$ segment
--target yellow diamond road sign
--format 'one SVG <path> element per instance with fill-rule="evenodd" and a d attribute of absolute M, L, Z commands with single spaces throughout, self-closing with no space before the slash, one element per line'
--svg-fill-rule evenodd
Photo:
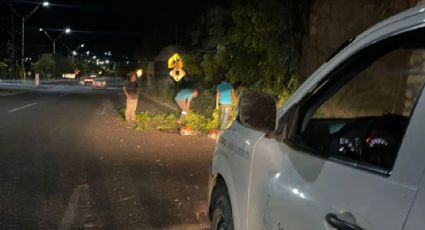
<path fill-rule="evenodd" d="M 168 68 L 172 69 L 175 68 L 183 69 L 184 65 L 183 66 L 183 61 L 181 57 L 178 53 L 174 53 L 168 60 Z"/>
<path fill-rule="evenodd" d="M 186 73 L 183 69 L 175 68 L 174 69 L 170 71 L 170 76 L 176 81 L 180 81 L 186 74 Z"/>
<path fill-rule="evenodd" d="M 168 68 L 172 69 L 170 72 L 170 76 L 176 81 L 180 81 L 186 74 L 186 73 L 183 69 L 184 66 L 183 61 L 181 57 L 178 53 L 174 53 L 168 60 Z"/>

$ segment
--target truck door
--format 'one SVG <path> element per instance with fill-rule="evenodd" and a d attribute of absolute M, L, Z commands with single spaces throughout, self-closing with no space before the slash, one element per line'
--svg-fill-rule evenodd
<path fill-rule="evenodd" d="M 424 168 L 424 159 L 422 151 L 425 147 L 425 142 L 417 139 L 425 135 L 425 126 L 423 120 L 425 99 L 417 100 L 420 96 L 425 77 L 425 51 L 423 43 L 425 36 L 423 28 L 418 30 L 404 33 L 375 43 L 353 55 L 333 70 L 303 99 L 295 106 L 293 119 L 282 119 L 282 125 L 291 127 L 291 135 L 282 141 L 278 138 L 262 138 L 256 146 L 253 156 L 252 176 L 250 185 L 249 222 L 249 229 L 310 230 L 315 229 L 402 229 L 415 196 Z"/>

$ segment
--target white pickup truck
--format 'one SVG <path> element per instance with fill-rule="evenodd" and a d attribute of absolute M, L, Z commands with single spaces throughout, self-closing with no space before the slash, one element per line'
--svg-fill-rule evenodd
<path fill-rule="evenodd" d="M 395 229 L 414 230 L 425 229 L 425 96 L 422 91 L 425 80 L 425 6 L 419 6 L 396 15 L 374 26 L 348 42 L 310 77 L 306 80 L 281 109 L 277 108 L 273 97 L 262 93 L 248 93 L 240 97 L 237 118 L 219 137 L 211 166 L 209 185 L 209 200 L 212 229 L 245 230 L 273 229 L 278 230 L 314 230 L 321 229 L 358 230 L 362 229 L 385 230 Z"/>

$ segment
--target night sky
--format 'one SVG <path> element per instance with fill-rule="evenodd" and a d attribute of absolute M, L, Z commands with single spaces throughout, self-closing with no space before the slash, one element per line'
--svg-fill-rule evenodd
<path fill-rule="evenodd" d="M 115 54 L 130 55 L 139 47 L 148 47 L 156 50 L 164 46 L 175 44 L 175 27 L 177 18 L 179 31 L 179 37 L 188 31 L 192 24 L 197 20 L 200 13 L 206 7 L 207 1 L 168 1 L 158 0 L 154 1 L 104 0 L 51 0 L 49 8 L 41 8 L 26 22 L 26 53 L 34 57 L 42 53 L 51 53 L 51 43 L 43 34 L 38 31 L 39 27 L 46 28 L 54 37 L 60 33 L 53 30 L 69 27 L 73 30 L 72 34 L 64 36 L 57 45 L 58 52 L 66 53 L 65 45 L 73 49 L 82 43 L 87 44 L 85 49 L 97 53 L 111 51 Z M 3 28 L 2 41 L 7 40 L 4 36 L 9 37 L 3 30 L 10 30 L 10 3 L 20 12 L 28 13 L 35 5 L 36 1 L 18 0 L 14 1 L 0 0 L 0 22 Z M 21 28 L 19 20 L 15 17 L 16 29 L 20 32 Z M 18 34 L 16 40 L 19 47 L 20 38 Z M 149 44 L 141 44 L 145 40 L 149 40 Z M 147 37 L 151 39 L 143 39 Z"/>

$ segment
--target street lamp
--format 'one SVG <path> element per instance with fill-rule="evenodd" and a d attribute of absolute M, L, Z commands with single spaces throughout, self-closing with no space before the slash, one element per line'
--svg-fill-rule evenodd
<path fill-rule="evenodd" d="M 85 44 L 81 43 L 83 44 L 77 45 L 79 46 L 75 49 L 71 51 L 71 49 L 67 46 L 65 46 L 72 55 L 72 59 L 73 58 L 78 55 L 78 50 L 80 50 L 80 49 L 85 47 Z"/>
<path fill-rule="evenodd" d="M 34 9 L 27 14 L 25 15 L 22 14 L 17 11 L 12 7 L 13 12 L 19 17 L 21 18 L 22 22 L 22 33 L 21 54 L 21 63 L 23 71 L 23 76 L 25 80 L 25 68 L 24 63 L 25 51 L 24 53 L 25 45 L 25 22 L 41 7 L 39 6 L 47 7 L 51 4 L 47 1 L 45 1 L 35 7 Z"/>
<path fill-rule="evenodd" d="M 85 47 L 85 44 L 81 44 L 74 50 L 75 52 L 76 53 L 77 53 L 78 50 Z M 76 54 L 75 54 L 75 55 L 76 55 Z"/>
<path fill-rule="evenodd" d="M 71 29 L 67 27 L 68 28 L 64 28 L 66 29 L 60 33 L 56 38 L 52 37 L 45 29 L 44 31 L 41 27 L 39 30 L 40 31 L 44 32 L 44 33 L 49 40 L 53 43 L 53 55 L 57 54 L 56 53 L 56 41 L 63 37 L 64 34 L 69 34 L 71 31 Z"/>

